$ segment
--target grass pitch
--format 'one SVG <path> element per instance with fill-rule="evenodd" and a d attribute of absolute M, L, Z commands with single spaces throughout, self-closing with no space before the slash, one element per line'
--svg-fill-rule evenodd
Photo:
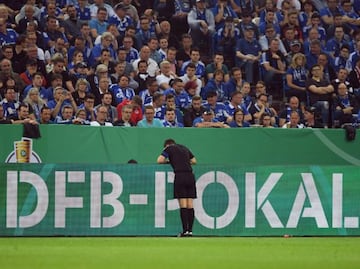
<path fill-rule="evenodd" d="M 305 269 L 320 268 L 333 269 L 360 268 L 360 238 L 356 237 L 318 238 L 314 237 L 304 238 L 247 238 L 232 237 L 226 238 L 221 237 L 217 238 L 171 238 L 165 237 L 144 238 L 140 237 L 128 238 L 117 237 L 93 238 L 0 238 L 0 269 L 15 269 L 20 268 L 35 269 L 82 268 L 86 269 L 101 268 L 109 269 L 116 268 L 134 269 L 138 268 L 177 269 L 187 269 L 194 268 L 199 269 L 264 268 L 268 269 L 297 268 Z"/>

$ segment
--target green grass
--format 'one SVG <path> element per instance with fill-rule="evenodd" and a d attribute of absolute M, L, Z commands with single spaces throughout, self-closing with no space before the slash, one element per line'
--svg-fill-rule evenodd
<path fill-rule="evenodd" d="M 139 237 L 129 238 L 118 237 L 114 238 L 0 238 L 0 269 L 15 269 L 19 268 L 34 269 L 80 268 L 89 269 L 96 268 L 113 269 L 129 268 L 186 269 L 194 268 L 201 269 L 260 268 L 273 269 L 289 268 L 294 269 L 299 268 L 303 269 L 320 268 L 333 269 L 360 268 L 360 238 L 339 237 L 335 238 L 318 238 L 314 237 L 304 238 L 242 238 L 238 237 L 222 238 L 143 238 Z"/>

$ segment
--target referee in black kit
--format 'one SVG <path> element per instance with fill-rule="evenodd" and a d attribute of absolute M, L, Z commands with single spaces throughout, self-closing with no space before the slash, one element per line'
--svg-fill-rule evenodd
<path fill-rule="evenodd" d="M 196 186 L 195 177 L 192 171 L 191 165 L 196 163 L 196 159 L 190 150 L 185 146 L 178 144 L 172 139 L 167 139 L 164 143 L 164 147 L 163 151 L 156 161 L 160 164 L 170 163 L 175 173 L 174 188 L 174 198 L 178 199 L 180 208 L 180 215 L 182 223 L 183 232 L 178 235 L 181 237 L 185 237 L 192 236 L 192 228 L 194 220 L 194 216 L 193 199 L 196 198 Z"/>

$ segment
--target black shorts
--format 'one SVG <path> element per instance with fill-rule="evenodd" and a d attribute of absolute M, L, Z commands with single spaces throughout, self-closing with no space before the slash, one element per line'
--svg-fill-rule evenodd
<path fill-rule="evenodd" d="M 196 189 L 195 175 L 191 172 L 182 172 L 180 173 L 175 173 L 174 188 L 174 198 L 178 199 L 181 198 L 197 198 Z"/>

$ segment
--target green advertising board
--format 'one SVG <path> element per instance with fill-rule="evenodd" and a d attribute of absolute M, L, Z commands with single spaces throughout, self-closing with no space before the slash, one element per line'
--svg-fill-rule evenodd
<path fill-rule="evenodd" d="M 54 163 L 58 164 L 69 163 L 94 164 L 125 164 L 130 159 L 135 159 L 141 164 L 154 164 L 163 146 L 163 141 L 168 138 L 174 138 L 177 142 L 188 146 L 194 153 L 201 164 L 254 165 L 353 165 L 360 166 L 360 138 L 350 142 L 345 139 L 345 131 L 341 129 L 293 129 L 241 128 L 218 129 L 214 128 L 146 128 L 99 127 L 62 125 L 40 125 L 41 139 L 30 139 L 22 138 L 22 125 L 0 125 L 0 163 L 12 163 L 24 160 L 26 156 L 20 157 L 23 147 L 28 146 L 28 158 L 30 163 Z"/>
<path fill-rule="evenodd" d="M 170 165 L 122 164 L 51 164 L 0 164 L 0 236 L 132 236 L 174 236 L 181 230 L 177 201 L 172 198 L 173 174 Z M 201 164 L 193 167 L 197 183 L 198 197 L 195 201 L 195 215 L 194 234 L 204 236 L 280 236 L 287 234 L 298 236 L 347 236 L 360 235 L 359 223 L 360 211 L 360 171 L 358 166 L 266 166 L 207 165 Z"/>

